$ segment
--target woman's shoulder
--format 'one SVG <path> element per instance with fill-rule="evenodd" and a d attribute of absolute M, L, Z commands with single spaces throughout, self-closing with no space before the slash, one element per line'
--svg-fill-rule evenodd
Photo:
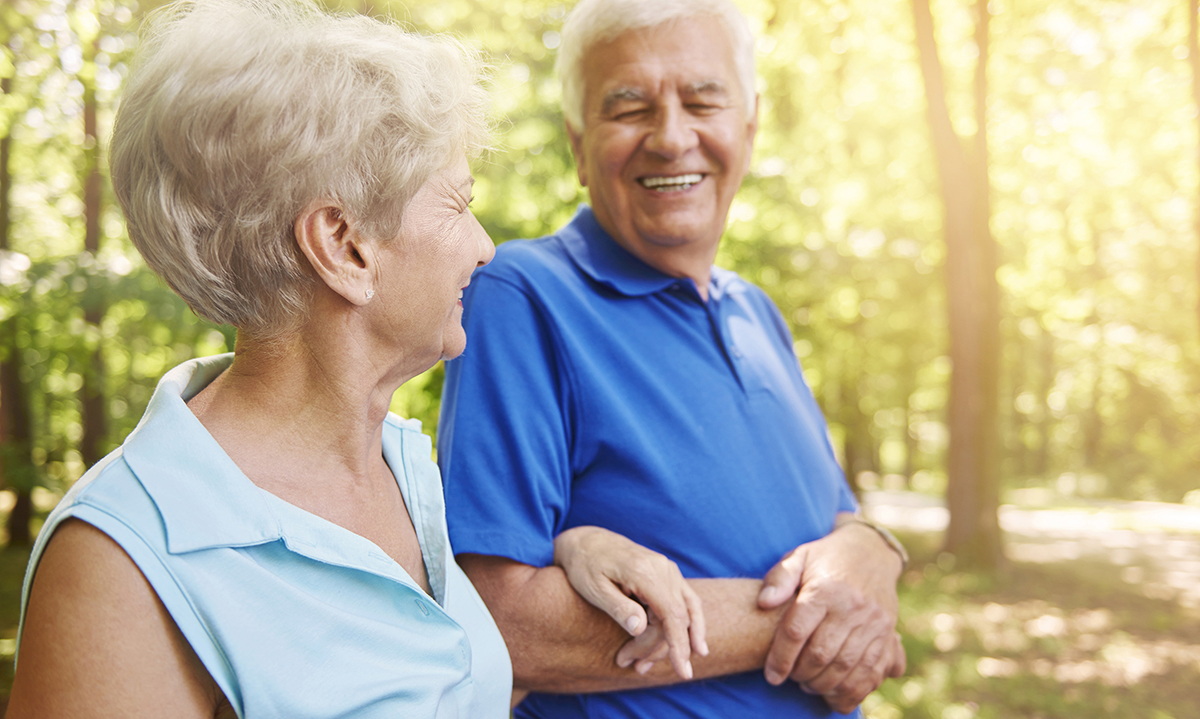
<path fill-rule="evenodd" d="M 80 518 L 106 532 L 106 517 L 124 526 L 140 528 L 143 524 L 154 525 L 158 519 L 157 511 L 152 498 L 125 461 L 122 448 L 118 448 L 94 466 L 78 480 L 64 496 L 48 517 L 41 532 L 48 536 L 61 524 L 72 518 Z"/>
<path fill-rule="evenodd" d="M 30 589 L 26 592 L 18 670 L 9 716 L 68 716 L 72 702 L 85 701 L 128 711 L 127 716 L 138 716 L 149 698 L 151 706 L 170 707 L 172 716 L 211 716 L 216 695 L 211 680 L 194 660 L 158 597 L 128 554 L 106 533 L 86 521 L 67 516 L 46 532 L 52 530 L 31 580 L 34 602 L 29 602 Z M 65 674 L 73 678 L 65 684 L 57 679 Z M 190 691 L 174 690 L 185 685 Z"/>

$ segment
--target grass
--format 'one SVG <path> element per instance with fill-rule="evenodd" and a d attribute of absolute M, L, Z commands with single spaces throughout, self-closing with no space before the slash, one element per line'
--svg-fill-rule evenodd
<path fill-rule="evenodd" d="M 909 660 L 907 676 L 887 682 L 863 704 L 868 719 L 1194 719 L 1200 712 L 1200 612 L 1182 607 L 1173 599 L 1148 597 L 1139 587 L 1120 580 L 1117 568 L 1099 561 L 1040 564 L 1014 562 L 992 576 L 955 572 L 951 558 L 937 555 L 932 535 L 904 536 L 915 560 L 901 582 L 901 628 Z M 10 547 L 0 551 L 0 713 L 6 704 L 12 681 L 12 655 L 16 633 L 21 582 L 28 551 Z"/>
<path fill-rule="evenodd" d="M 869 719 L 1092 719 L 1192 719 L 1200 714 L 1200 613 L 1180 606 L 1174 599 L 1153 598 L 1120 579 L 1118 569 L 1102 561 L 1047 564 L 1011 563 L 992 576 L 954 572 L 950 556 L 936 557 L 929 537 L 906 537 L 920 556 L 903 578 L 901 588 L 901 630 L 910 661 L 906 677 L 888 682 L 863 705 Z"/>

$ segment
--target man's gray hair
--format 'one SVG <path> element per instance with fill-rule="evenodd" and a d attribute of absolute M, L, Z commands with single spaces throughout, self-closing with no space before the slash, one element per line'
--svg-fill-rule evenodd
<path fill-rule="evenodd" d="M 583 68 L 585 55 L 596 44 L 613 40 L 623 33 L 631 30 L 656 27 L 672 21 L 706 15 L 718 18 L 726 28 L 732 43 L 736 74 L 741 86 L 743 100 L 747 111 L 753 110 L 755 97 L 754 64 L 754 38 L 746 18 L 729 0 L 581 0 L 570 13 L 561 33 L 561 44 L 556 63 L 556 69 L 562 85 L 562 109 L 568 125 L 576 131 L 583 131 L 584 93 Z"/>
<path fill-rule="evenodd" d="M 481 85 L 478 55 L 449 39 L 424 37 L 366 16 L 325 13 L 309 0 L 185 0 L 157 11 L 148 21 L 114 125 L 111 164 L 114 188 L 127 220 L 129 236 L 146 261 L 198 315 L 269 340 L 294 330 L 304 317 L 315 279 L 294 238 L 294 223 L 304 207 L 316 199 L 330 198 L 368 237 L 387 242 L 398 235 L 404 207 L 426 180 L 461 152 L 476 155 L 488 142 L 488 99 Z"/>

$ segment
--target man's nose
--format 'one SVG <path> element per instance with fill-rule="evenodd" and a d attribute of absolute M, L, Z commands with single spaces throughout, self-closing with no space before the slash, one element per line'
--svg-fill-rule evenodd
<path fill-rule="evenodd" d="M 679 103 L 666 103 L 654 117 L 654 124 L 644 146 L 646 150 L 662 156 L 667 159 L 676 159 L 697 145 L 698 138 L 690 117 Z"/>

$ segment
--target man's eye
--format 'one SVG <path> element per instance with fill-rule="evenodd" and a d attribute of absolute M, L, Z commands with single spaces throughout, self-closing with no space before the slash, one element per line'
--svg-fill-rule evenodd
<path fill-rule="evenodd" d="M 646 108 L 635 108 L 637 109 L 625 110 L 619 112 L 614 115 L 614 119 L 621 120 L 633 120 L 642 117 L 647 112 Z"/>

